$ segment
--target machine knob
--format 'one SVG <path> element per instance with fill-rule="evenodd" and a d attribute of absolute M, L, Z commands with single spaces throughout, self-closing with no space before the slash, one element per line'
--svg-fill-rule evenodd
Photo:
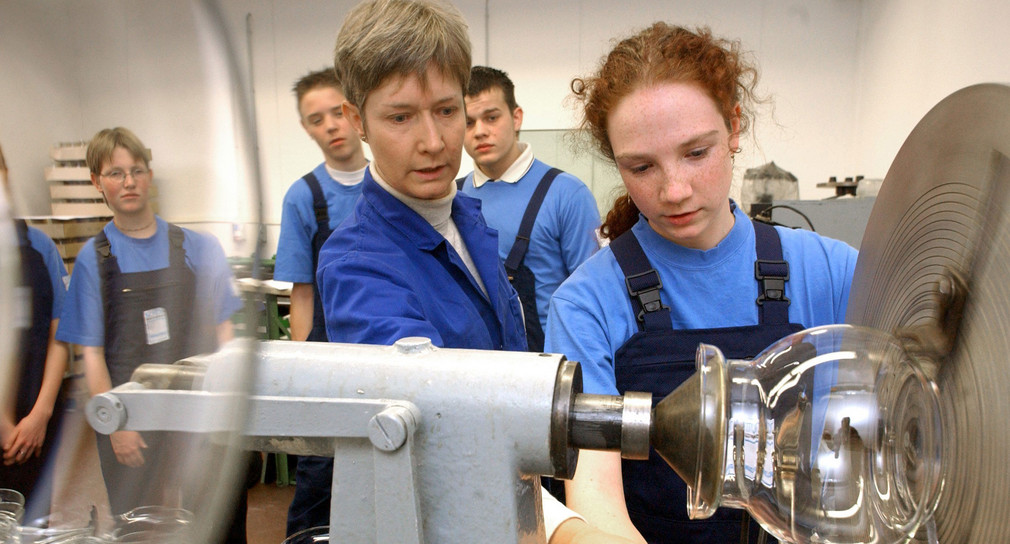
<path fill-rule="evenodd" d="M 127 420 L 126 408 L 117 395 L 107 392 L 92 397 L 87 404 L 86 416 L 89 423 L 97 432 L 108 435 L 123 428 Z"/>
<path fill-rule="evenodd" d="M 391 406 L 372 417 L 368 424 L 368 433 L 371 443 L 379 450 L 389 452 L 398 450 L 407 440 L 416 427 L 416 423 L 413 415 L 409 409 L 401 406 Z"/>
<path fill-rule="evenodd" d="M 395 341 L 394 346 L 399 353 L 406 354 L 419 354 L 434 351 L 435 347 L 430 339 L 425 337 L 405 337 Z"/>

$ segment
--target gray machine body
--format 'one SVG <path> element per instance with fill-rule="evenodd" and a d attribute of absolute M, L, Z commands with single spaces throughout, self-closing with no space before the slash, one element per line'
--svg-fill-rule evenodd
<path fill-rule="evenodd" d="M 561 356 L 535 353 L 437 349 L 427 339 L 409 338 L 390 346 L 290 342 L 232 343 L 215 353 L 186 360 L 206 371 L 193 390 L 150 389 L 130 382 L 92 400 L 87 413 L 92 425 L 104 433 L 119 429 L 212 432 L 227 431 L 229 417 L 207 419 L 201 415 L 245 404 L 248 417 L 243 431 L 248 449 L 335 457 L 330 533 L 342 542 L 393 544 L 486 542 L 526 544 L 545 543 L 539 475 L 553 475 L 550 451 L 552 404 Z M 246 400 L 235 380 L 247 370 L 252 360 L 252 391 Z"/>
<path fill-rule="evenodd" d="M 774 205 L 787 207 L 773 209 L 772 217 L 775 222 L 790 227 L 810 229 L 805 220 L 793 210 L 797 210 L 807 216 L 817 232 L 825 236 L 846 242 L 858 250 L 875 201 L 875 197 L 845 197 L 836 199 L 814 200 L 788 200 L 774 201 Z"/>

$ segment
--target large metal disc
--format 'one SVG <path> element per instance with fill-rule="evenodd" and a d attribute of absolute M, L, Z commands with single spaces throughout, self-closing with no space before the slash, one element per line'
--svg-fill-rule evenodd
<path fill-rule="evenodd" d="M 1010 450 L 1010 292 L 1010 96 L 1010 87 L 992 84 L 968 87 L 944 99 L 921 120 L 899 151 L 879 192 L 862 242 L 846 322 L 891 331 L 928 324 L 941 317 L 936 295 L 938 282 L 952 275 L 962 275 L 967 284 L 964 312 L 953 337 L 953 349 L 936 371 L 943 423 L 943 491 L 935 514 L 940 542 L 945 544 L 1010 542 L 1010 468 L 1007 463 Z"/>

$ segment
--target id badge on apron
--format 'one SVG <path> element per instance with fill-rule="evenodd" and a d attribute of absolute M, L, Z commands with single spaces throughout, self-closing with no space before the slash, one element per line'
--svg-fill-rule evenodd
<path fill-rule="evenodd" d="M 147 341 L 147 345 L 151 345 L 163 342 L 170 339 L 167 312 L 162 306 L 144 311 L 144 321 Z"/>

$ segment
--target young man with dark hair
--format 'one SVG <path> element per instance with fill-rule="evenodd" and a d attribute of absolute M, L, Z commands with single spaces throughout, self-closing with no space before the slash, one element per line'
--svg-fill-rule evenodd
<path fill-rule="evenodd" d="M 474 171 L 461 181 L 462 193 L 482 200 L 482 212 L 489 226 L 497 230 L 499 235 L 499 254 L 523 305 L 528 346 L 531 351 L 543 351 L 549 300 L 554 291 L 577 267 L 599 248 L 595 232 L 601 222 L 594 197 L 582 181 L 534 158 L 531 146 L 518 140 L 524 112 L 516 103 L 513 83 L 505 72 L 485 66 L 472 67 L 466 98 L 466 122 L 465 149 L 474 161 Z"/>

